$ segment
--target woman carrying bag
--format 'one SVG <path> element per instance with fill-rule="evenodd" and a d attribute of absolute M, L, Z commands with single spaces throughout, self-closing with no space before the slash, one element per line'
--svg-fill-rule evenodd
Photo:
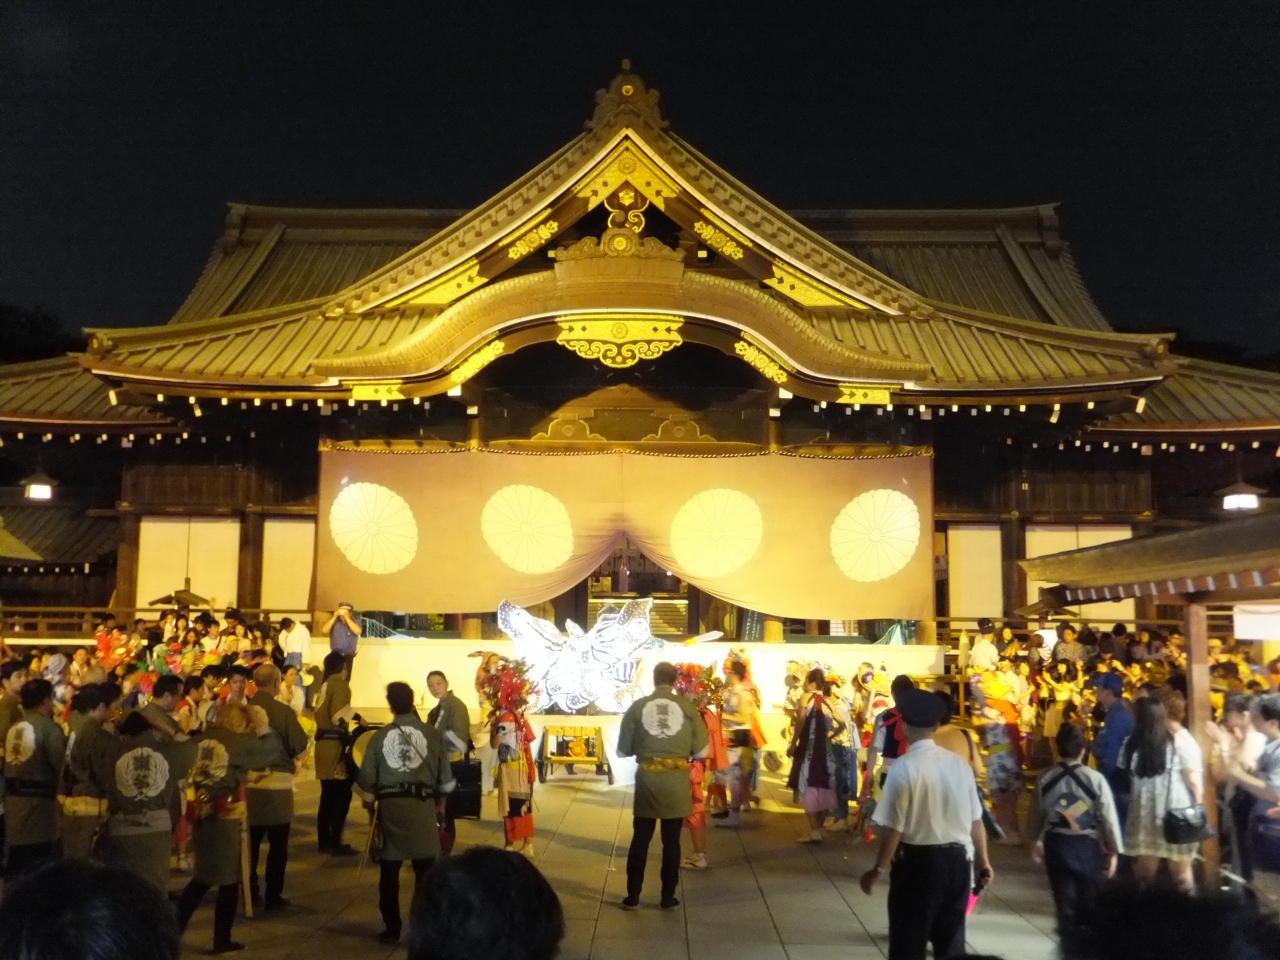
<path fill-rule="evenodd" d="M 1155 878 L 1161 860 L 1167 860 L 1171 876 L 1182 889 L 1194 893 L 1193 865 L 1201 841 L 1210 837 L 1203 805 L 1203 759 L 1198 745 L 1181 723 L 1185 710 L 1185 698 L 1171 689 L 1158 697 L 1142 698 L 1135 703 L 1134 731 L 1121 747 L 1118 769 L 1129 771 L 1132 784 L 1125 834 L 1126 853 L 1134 858 L 1135 877 L 1144 884 Z"/>

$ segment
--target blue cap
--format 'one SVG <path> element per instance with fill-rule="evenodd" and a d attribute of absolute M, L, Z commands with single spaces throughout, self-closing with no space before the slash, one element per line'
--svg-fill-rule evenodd
<path fill-rule="evenodd" d="M 1104 673 L 1099 675 L 1094 679 L 1093 684 L 1094 688 L 1106 689 L 1118 696 L 1123 695 L 1123 682 L 1119 676 L 1113 673 Z"/>

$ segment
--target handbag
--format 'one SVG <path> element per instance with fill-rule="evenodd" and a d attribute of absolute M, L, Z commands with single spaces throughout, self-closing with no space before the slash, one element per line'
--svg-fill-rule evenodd
<path fill-rule="evenodd" d="M 1173 762 L 1175 751 L 1172 747 L 1167 765 L 1168 771 L 1166 797 L 1167 808 L 1162 821 L 1162 828 L 1165 842 L 1172 845 L 1197 844 L 1215 836 L 1215 832 L 1208 822 L 1207 811 L 1203 804 L 1195 803 L 1185 807 L 1174 808 L 1168 804 L 1172 798 L 1172 790 L 1174 779 L 1174 766 Z"/>
<path fill-rule="evenodd" d="M 455 790 L 448 796 L 447 802 L 450 815 L 456 819 L 481 819 L 481 762 L 468 751 L 462 759 L 450 763 L 456 784 Z"/>

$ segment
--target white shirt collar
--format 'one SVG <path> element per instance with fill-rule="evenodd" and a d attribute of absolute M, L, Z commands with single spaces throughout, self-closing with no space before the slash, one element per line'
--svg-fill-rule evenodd
<path fill-rule="evenodd" d="M 920 752 L 935 748 L 938 746 L 932 738 L 926 738 L 910 745 L 907 752 Z"/>

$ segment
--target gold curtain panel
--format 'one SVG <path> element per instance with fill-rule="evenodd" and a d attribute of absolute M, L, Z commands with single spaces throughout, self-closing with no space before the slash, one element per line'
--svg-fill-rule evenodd
<path fill-rule="evenodd" d="M 933 614 L 932 557 L 926 532 L 932 529 L 931 460 L 927 455 L 874 459 L 824 459 L 774 454 L 726 458 L 649 456 L 625 452 L 555 456 L 479 451 L 444 452 L 408 457 L 331 449 L 322 453 L 320 529 L 317 541 L 317 603 L 322 609 L 347 599 L 361 608 L 427 612 L 477 612 L 494 610 L 502 599 L 529 606 L 567 591 L 597 568 L 624 535 L 665 569 L 730 603 L 776 615 L 809 619 L 928 618 Z"/>

